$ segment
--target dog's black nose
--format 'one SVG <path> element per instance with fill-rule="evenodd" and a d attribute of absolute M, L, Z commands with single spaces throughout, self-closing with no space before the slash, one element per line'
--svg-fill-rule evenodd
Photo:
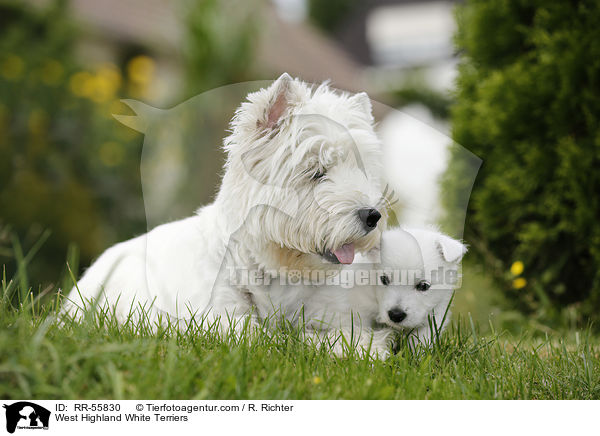
<path fill-rule="evenodd" d="M 388 315 L 391 321 L 394 322 L 399 323 L 403 321 L 406 318 L 407 314 L 402 310 L 398 308 L 394 308 L 388 311 Z"/>
<path fill-rule="evenodd" d="M 363 208 L 358 210 L 358 214 L 360 219 L 363 224 L 364 229 L 368 232 L 372 230 L 376 227 L 377 223 L 381 217 L 381 215 L 376 209 L 370 208 Z"/>

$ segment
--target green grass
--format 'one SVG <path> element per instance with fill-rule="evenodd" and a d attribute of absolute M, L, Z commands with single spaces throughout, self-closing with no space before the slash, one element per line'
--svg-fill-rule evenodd
<path fill-rule="evenodd" d="M 513 317 L 511 333 L 499 330 L 502 316 L 494 290 L 486 275 L 466 264 L 464 285 L 457 293 L 452 324 L 431 349 L 410 346 L 401 338 L 396 354 L 384 361 L 359 358 L 350 348 L 346 357 L 335 357 L 323 346 L 302 341 L 302 331 L 286 325 L 275 326 L 257 335 L 220 337 L 212 331 L 194 326 L 184 333 L 168 326 L 153 332 L 144 321 L 118 325 L 108 313 L 99 311 L 80 322 L 56 322 L 56 312 L 61 299 L 52 288 L 24 291 L 33 281 L 28 277 L 27 267 L 36 250 L 23 253 L 19 245 L 14 252 L 19 264 L 11 281 L 2 276 L 0 295 L 0 399 L 391 399 L 600 399 L 600 337 L 587 331 L 570 329 L 558 332 L 524 320 L 524 316 Z M 65 277 L 62 287 L 70 287 Z"/>
<path fill-rule="evenodd" d="M 141 399 L 464 399 L 600 399 L 599 339 L 589 334 L 575 333 L 569 336 L 532 338 L 524 334 L 518 337 L 491 332 L 481 337 L 471 320 L 457 320 L 431 349 L 413 348 L 401 342 L 397 354 L 385 361 L 358 359 L 353 354 L 343 358 L 334 357 L 324 349 L 302 342 L 300 331 L 284 326 L 256 336 L 219 338 L 216 334 L 196 329 L 181 333 L 167 327 L 153 334 L 142 323 L 119 326 L 106 313 L 91 317 L 80 323 L 56 323 L 53 314 L 59 298 L 47 295 L 45 303 L 26 294 L 25 304 L 14 305 L 4 282 L 0 311 L 0 399 Z"/>

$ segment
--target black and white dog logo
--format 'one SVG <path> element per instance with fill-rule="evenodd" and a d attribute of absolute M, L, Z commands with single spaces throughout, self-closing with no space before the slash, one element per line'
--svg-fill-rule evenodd
<path fill-rule="evenodd" d="M 16 429 L 48 429 L 51 412 L 43 407 L 31 402 L 22 401 L 7 405 L 2 405 L 6 410 L 6 428 L 9 433 L 14 433 Z"/>

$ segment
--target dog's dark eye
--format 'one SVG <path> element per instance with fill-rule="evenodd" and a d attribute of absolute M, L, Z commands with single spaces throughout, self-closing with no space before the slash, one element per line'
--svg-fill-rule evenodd
<path fill-rule="evenodd" d="M 318 180 L 325 176 L 326 172 L 325 170 L 318 170 L 313 174 L 312 179 L 314 180 Z"/>
<path fill-rule="evenodd" d="M 381 276 L 380 277 L 381 283 L 386 286 L 388 286 L 390 282 L 390 280 L 388 276 L 387 275 L 383 275 Z"/>
<path fill-rule="evenodd" d="M 430 282 L 429 282 L 425 280 L 421 280 L 415 285 L 415 289 L 422 292 L 427 291 L 430 287 L 431 286 Z"/>

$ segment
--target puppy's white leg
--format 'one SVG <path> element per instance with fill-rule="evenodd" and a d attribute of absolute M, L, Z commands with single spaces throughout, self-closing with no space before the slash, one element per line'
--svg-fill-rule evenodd
<path fill-rule="evenodd" d="M 390 356 L 392 348 L 393 330 L 386 328 L 387 329 L 373 330 L 369 329 L 361 331 L 361 335 L 359 338 L 358 347 L 366 356 L 367 352 L 371 358 L 376 359 L 385 360 Z"/>
<path fill-rule="evenodd" d="M 435 338 L 435 334 L 428 325 L 423 327 L 418 328 L 409 333 L 408 339 L 409 343 L 415 344 L 419 344 L 423 345 L 427 347 L 431 347 Z"/>
<path fill-rule="evenodd" d="M 351 350 L 357 351 L 359 357 L 364 358 L 370 357 L 374 359 L 379 359 L 384 360 L 390 355 L 391 347 L 392 329 L 386 329 L 374 331 L 370 329 L 360 329 L 342 328 L 344 329 L 320 330 L 306 330 L 305 335 L 305 341 L 318 347 L 324 347 L 334 354 L 340 357 L 346 357 Z"/>
<path fill-rule="evenodd" d="M 412 331 L 409 337 L 409 340 L 417 341 L 422 344 L 428 347 L 431 347 L 445 329 L 450 319 L 450 309 L 446 310 L 447 305 L 444 307 L 440 304 L 439 312 L 429 316 L 428 322 L 427 324 Z"/>
<path fill-rule="evenodd" d="M 369 357 L 373 359 L 386 360 L 390 355 L 392 342 L 391 340 L 393 331 L 391 329 L 377 330 L 366 329 L 359 332 L 354 348 L 356 349 L 360 357 L 365 359 Z"/>
<path fill-rule="evenodd" d="M 338 356 L 341 357 L 346 356 L 348 347 L 345 343 L 341 332 L 337 330 L 325 330 L 321 329 L 313 330 L 307 327 L 304 332 L 304 341 L 308 344 L 312 345 L 318 349 L 324 348 L 329 352 Z"/>

